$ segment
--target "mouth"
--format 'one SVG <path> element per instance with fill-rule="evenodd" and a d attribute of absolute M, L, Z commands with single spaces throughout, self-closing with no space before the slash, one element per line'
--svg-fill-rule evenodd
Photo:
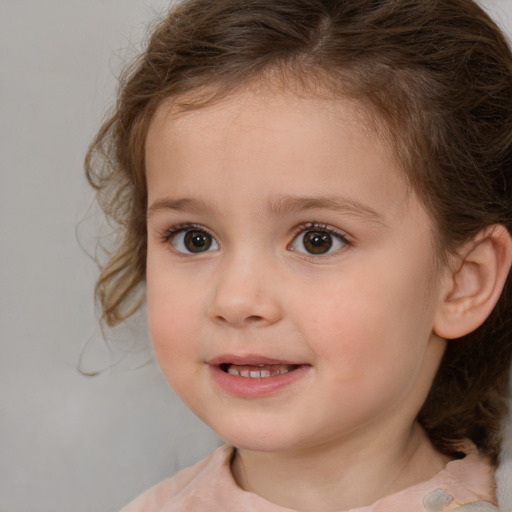
<path fill-rule="evenodd" d="M 230 375 L 247 378 L 259 379 L 273 377 L 286 374 L 297 369 L 300 365 L 290 364 L 267 364 L 263 363 L 255 365 L 242 365 L 231 363 L 221 363 L 219 366 L 222 371 Z"/>
<path fill-rule="evenodd" d="M 274 359 L 262 355 L 236 354 L 224 354 L 207 361 L 213 380 L 224 392 L 239 397 L 256 398 L 275 394 L 301 380 L 311 369 L 311 365 L 294 361 Z"/>

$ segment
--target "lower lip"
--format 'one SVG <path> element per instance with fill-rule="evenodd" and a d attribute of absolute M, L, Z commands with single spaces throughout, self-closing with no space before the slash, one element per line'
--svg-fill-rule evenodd
<path fill-rule="evenodd" d="M 295 369 L 286 373 L 278 375 L 258 378 L 244 377 L 229 374 L 224 371 L 218 366 L 212 365 L 210 369 L 214 380 L 218 386 L 229 394 L 241 397 L 259 397 L 273 394 L 290 385 L 303 377 L 310 367 L 307 365 L 300 365 Z"/>

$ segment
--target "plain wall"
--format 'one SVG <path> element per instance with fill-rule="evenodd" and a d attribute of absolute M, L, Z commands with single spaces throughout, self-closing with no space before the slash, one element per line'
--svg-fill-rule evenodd
<path fill-rule="evenodd" d="M 116 348 L 125 340 L 129 351 L 118 349 L 109 354 L 102 339 L 93 302 L 93 288 L 98 269 L 86 252 L 93 253 L 95 233 L 101 226 L 83 170 L 84 153 L 113 98 L 117 76 L 124 60 L 135 54 L 146 25 L 169 2 L 153 0 L 0 0 L 0 51 L 2 67 L 0 86 L 1 152 L 0 223 L 0 314 L 0 512 L 114 512 L 139 492 L 208 453 L 217 440 L 176 398 L 151 359 L 143 321 L 133 334 L 126 328 L 115 334 Z M 80 360 L 83 370 L 99 370 L 118 360 L 122 362 L 94 377 L 84 377 L 77 369 Z"/>
<path fill-rule="evenodd" d="M 105 349 L 93 304 L 93 286 L 98 270 L 89 255 L 94 251 L 94 238 L 98 229 L 106 232 L 83 174 L 83 156 L 114 94 L 116 77 L 124 60 L 134 55 L 142 39 L 145 25 L 169 4 L 161 0 L 0 0 L 0 139 L 1 153 L 0 222 L 0 346 L 0 512 L 115 512 L 139 492 L 206 454 L 218 443 L 214 435 L 187 411 L 168 387 L 152 359 L 142 316 L 115 335 L 113 352 Z M 484 4 L 501 19 L 502 25 L 512 34 L 512 0 L 493 0 Z M 103 370 L 95 377 L 84 377 L 77 369 L 79 363 L 84 371 Z"/>

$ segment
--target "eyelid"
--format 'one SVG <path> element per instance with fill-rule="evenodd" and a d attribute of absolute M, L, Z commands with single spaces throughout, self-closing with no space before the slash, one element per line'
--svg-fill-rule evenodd
<path fill-rule="evenodd" d="M 166 228 L 160 236 L 162 243 L 171 246 L 170 249 L 176 254 L 184 256 L 188 256 L 192 255 L 197 256 L 213 251 L 209 250 L 202 252 L 195 253 L 191 252 L 184 252 L 179 250 L 173 245 L 172 240 L 177 234 L 189 231 L 197 231 L 205 234 L 212 238 L 217 246 L 217 250 L 220 244 L 219 243 L 216 236 L 207 228 L 203 225 L 194 223 L 181 223 Z"/>
<path fill-rule="evenodd" d="M 292 229 L 292 240 L 287 247 L 290 251 L 290 248 L 300 234 L 309 231 L 316 230 L 328 233 L 337 238 L 346 246 L 354 245 L 353 244 L 346 232 L 327 224 L 313 221 L 301 223 Z M 160 236 L 162 243 L 168 244 L 173 237 L 177 234 L 185 231 L 196 230 L 204 233 L 211 237 L 219 247 L 220 245 L 216 236 L 207 228 L 204 225 L 195 223 L 180 223 L 166 228 Z M 310 255 L 311 258 L 326 258 L 339 252 L 339 249 L 331 253 L 327 253 L 323 255 Z M 173 248 L 173 251 L 179 254 L 187 254 L 180 251 Z M 305 253 L 300 253 L 304 256 L 308 255 Z"/>
<path fill-rule="evenodd" d="M 334 227 L 331 225 L 319 222 L 313 221 L 305 222 L 293 228 L 292 234 L 295 238 L 299 234 L 305 231 L 312 230 L 324 231 L 339 237 L 343 239 L 346 243 L 350 243 L 349 240 L 349 235 L 344 231 Z"/>
<path fill-rule="evenodd" d="M 313 221 L 311 222 L 307 222 L 300 224 L 293 229 L 292 233 L 293 237 L 292 240 L 288 246 L 289 250 L 295 251 L 291 247 L 299 235 L 308 231 L 315 231 L 325 232 L 337 238 L 346 246 L 353 245 L 348 236 L 347 233 L 330 225 Z M 304 253 L 300 252 L 301 255 L 312 259 L 327 258 L 334 255 L 342 249 L 339 249 L 332 252 L 318 255 Z"/>
<path fill-rule="evenodd" d="M 161 236 L 162 241 L 166 242 L 173 236 L 178 233 L 183 231 L 194 230 L 200 231 L 205 233 L 215 238 L 215 236 L 204 226 L 200 224 L 190 223 L 182 223 L 174 225 L 169 227 L 165 228 Z"/>

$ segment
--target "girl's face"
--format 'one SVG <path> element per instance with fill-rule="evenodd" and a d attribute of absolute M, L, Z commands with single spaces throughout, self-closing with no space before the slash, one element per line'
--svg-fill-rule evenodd
<path fill-rule="evenodd" d="M 402 432 L 411 426 L 426 397 L 446 344 L 433 333 L 442 298 L 442 280 L 436 268 L 431 225 L 423 207 L 404 182 L 390 148 L 368 128 L 360 111 L 349 101 L 303 98 L 291 93 L 246 91 L 210 107 L 178 114 L 164 104 L 153 119 L 147 139 L 148 227 L 147 285 L 150 330 L 157 359 L 168 381 L 190 408 L 225 440 L 241 448 L 263 451 L 292 450 L 345 442 L 378 439 L 383 432 Z"/>

